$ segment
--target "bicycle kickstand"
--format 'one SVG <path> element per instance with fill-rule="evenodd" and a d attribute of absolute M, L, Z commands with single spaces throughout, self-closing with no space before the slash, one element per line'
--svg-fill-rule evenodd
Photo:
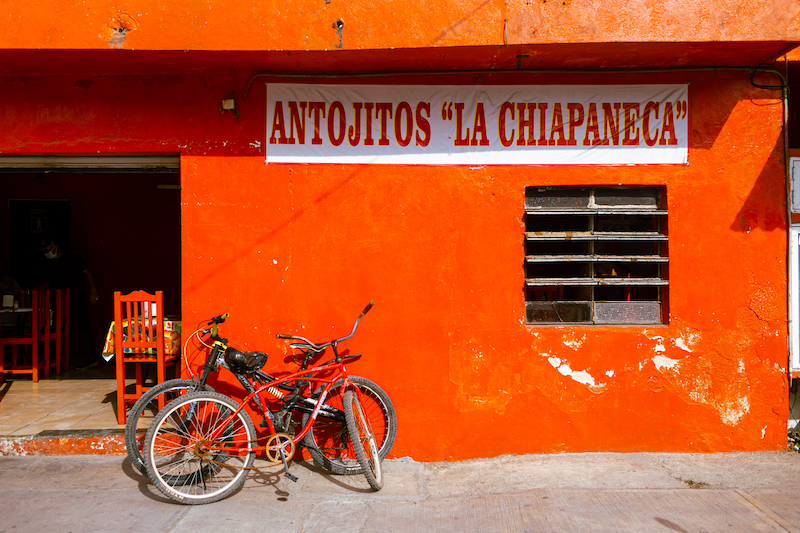
<path fill-rule="evenodd" d="M 283 462 L 285 469 L 285 476 L 289 479 L 294 482 L 298 482 L 298 477 L 295 476 L 290 473 L 288 465 L 285 454 L 282 448 L 281 447 L 280 451 Z"/>

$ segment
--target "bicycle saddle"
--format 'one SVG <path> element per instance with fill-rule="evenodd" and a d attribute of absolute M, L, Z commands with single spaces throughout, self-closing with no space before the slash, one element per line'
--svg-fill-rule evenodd
<path fill-rule="evenodd" d="M 254 352 L 242 351 L 232 347 L 227 347 L 224 358 L 225 362 L 232 372 L 239 374 L 248 374 L 256 371 L 265 365 L 269 354 L 262 352 Z"/>

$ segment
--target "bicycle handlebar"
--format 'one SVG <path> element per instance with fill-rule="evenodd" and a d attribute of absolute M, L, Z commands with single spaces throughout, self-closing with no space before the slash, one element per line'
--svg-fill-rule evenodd
<path fill-rule="evenodd" d="M 365 308 L 362 312 L 359 318 L 363 317 L 374 305 L 374 301 L 370 301 L 370 302 Z"/>
<path fill-rule="evenodd" d="M 364 309 L 356 320 L 351 332 L 347 335 L 322 344 L 316 344 L 312 342 L 304 337 L 277 333 L 276 338 L 281 339 L 296 340 L 300 340 L 307 344 L 312 350 L 317 352 L 321 351 L 326 347 L 351 338 L 355 333 L 361 319 L 374 305 L 374 301 L 371 301 Z"/>
<path fill-rule="evenodd" d="M 213 339 L 218 340 L 218 325 L 225 322 L 226 318 L 230 315 L 226 312 L 225 314 L 216 316 L 212 318 L 207 321 L 207 325 L 213 325 L 212 327 L 201 331 L 204 336 L 205 335 L 210 333 L 212 338 Z"/>

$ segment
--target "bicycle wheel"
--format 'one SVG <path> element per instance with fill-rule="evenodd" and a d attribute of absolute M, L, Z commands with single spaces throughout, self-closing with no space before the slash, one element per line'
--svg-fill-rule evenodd
<path fill-rule="evenodd" d="M 354 390 L 348 389 L 344 395 L 344 411 L 348 429 L 357 459 L 370 486 L 377 491 L 381 489 L 383 484 L 381 460 L 378 453 L 377 445 L 368 420 L 361 406 L 359 399 Z"/>
<path fill-rule="evenodd" d="M 342 475 L 353 475 L 362 473 L 362 469 L 358 462 L 352 447 L 343 414 L 342 380 L 331 388 L 325 404 L 338 409 L 341 416 L 337 418 L 327 417 L 321 412 L 303 442 L 314 460 L 332 473 Z M 368 379 L 358 376 L 349 376 L 349 379 L 359 387 L 361 393 L 362 409 L 369 420 L 378 446 L 380 459 L 384 459 L 392 448 L 397 432 L 397 420 L 395 410 L 390 398 L 380 386 Z M 304 427 L 310 418 L 309 414 L 304 414 L 302 422 Z"/>
<path fill-rule="evenodd" d="M 125 429 L 125 438 L 126 450 L 133 466 L 142 474 L 146 475 L 142 452 L 143 444 L 143 439 L 137 438 L 140 424 L 149 417 L 150 412 L 154 417 L 158 410 L 158 403 L 159 397 L 163 396 L 166 405 L 179 396 L 195 390 L 208 391 L 215 390 L 206 384 L 198 388 L 199 384 L 196 380 L 178 378 L 162 382 L 147 390 L 134 404 L 127 418 Z"/>
<path fill-rule="evenodd" d="M 231 416 L 240 406 L 233 399 L 215 392 L 192 392 L 173 401 L 158 414 L 148 430 L 145 441 L 144 454 L 146 470 L 155 486 L 168 497 L 178 502 L 195 505 L 214 502 L 229 496 L 242 485 L 255 458 L 255 445 L 256 433 L 252 422 L 244 409 Z"/>

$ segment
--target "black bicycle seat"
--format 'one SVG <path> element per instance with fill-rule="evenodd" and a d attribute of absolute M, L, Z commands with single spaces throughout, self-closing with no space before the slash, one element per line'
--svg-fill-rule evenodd
<path fill-rule="evenodd" d="M 225 362 L 232 372 L 239 374 L 250 374 L 262 368 L 266 363 L 268 358 L 268 354 L 264 352 L 254 352 L 242 351 L 232 347 L 227 347 L 224 358 Z"/>

